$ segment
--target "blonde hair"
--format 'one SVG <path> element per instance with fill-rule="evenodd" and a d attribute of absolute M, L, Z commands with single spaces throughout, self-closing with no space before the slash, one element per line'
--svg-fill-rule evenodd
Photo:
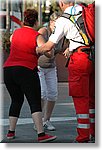
<path fill-rule="evenodd" d="M 57 19 L 61 16 L 61 13 L 60 13 L 56 11 L 50 15 L 50 19 L 51 21 L 55 21 Z"/>
<path fill-rule="evenodd" d="M 64 4 L 73 3 L 75 3 L 75 0 L 61 0 Z"/>

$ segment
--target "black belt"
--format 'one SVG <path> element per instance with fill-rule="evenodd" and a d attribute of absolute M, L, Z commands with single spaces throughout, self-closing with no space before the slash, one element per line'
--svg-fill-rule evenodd
<path fill-rule="evenodd" d="M 75 52 L 85 52 L 86 54 L 90 54 L 90 47 L 84 46 L 80 46 L 82 47 L 78 47 L 78 48 L 73 50 L 73 54 Z"/>
<path fill-rule="evenodd" d="M 84 52 L 89 55 L 90 55 L 90 47 L 86 46 L 82 46 L 78 47 L 78 48 L 73 50 L 73 51 L 70 52 L 70 55 L 76 52 L 80 52 L 78 53 L 83 52 Z M 68 66 L 70 60 L 70 57 L 68 57 L 68 59 L 65 65 L 65 67 L 69 67 Z"/>

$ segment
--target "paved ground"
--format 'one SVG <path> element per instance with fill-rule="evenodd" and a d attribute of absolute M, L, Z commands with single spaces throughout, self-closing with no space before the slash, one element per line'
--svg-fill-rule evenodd
<path fill-rule="evenodd" d="M 58 83 L 58 88 L 59 94 L 58 99 L 55 106 L 52 116 L 51 120 L 53 125 L 56 127 L 56 131 L 52 131 L 48 132 L 49 134 L 58 136 L 56 137 L 58 138 L 54 141 L 51 142 L 54 143 L 72 143 L 76 136 L 77 135 L 76 130 L 76 119 L 75 112 L 73 104 L 71 97 L 68 97 L 68 88 L 67 83 Z M 3 102 L 2 106 L 3 110 L 3 115 L 1 120 L 1 124 L 3 128 L 3 138 L 2 143 L 37 143 L 37 135 L 33 128 L 33 123 L 31 117 L 30 112 L 26 99 L 22 108 L 20 119 L 19 119 L 16 131 L 16 138 L 12 140 L 7 140 L 5 135 L 6 135 L 8 127 L 8 110 L 10 103 L 10 98 L 4 84 L 2 84 L 3 94 Z"/>

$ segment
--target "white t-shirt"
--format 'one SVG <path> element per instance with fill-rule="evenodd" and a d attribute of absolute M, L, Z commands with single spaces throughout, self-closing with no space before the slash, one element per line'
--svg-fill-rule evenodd
<path fill-rule="evenodd" d="M 73 51 L 71 50 L 75 49 L 80 46 L 85 45 L 83 44 L 79 44 L 81 43 L 74 42 L 72 40 L 82 42 L 84 43 L 83 39 L 82 39 L 81 35 L 80 35 L 78 30 L 74 24 L 75 23 L 72 23 L 69 19 L 62 17 L 61 17 L 56 20 L 54 33 L 50 35 L 52 36 L 49 37 L 49 41 L 50 41 L 56 44 L 63 36 L 67 36 L 65 37 L 70 40 L 70 44 L 69 47 L 69 51 Z M 71 14 L 73 15 L 78 14 L 79 11 L 82 11 L 82 7 L 78 5 L 74 5 L 76 6 L 71 6 L 67 8 L 64 12 L 65 13 Z M 73 39 L 71 40 L 69 39 Z"/>

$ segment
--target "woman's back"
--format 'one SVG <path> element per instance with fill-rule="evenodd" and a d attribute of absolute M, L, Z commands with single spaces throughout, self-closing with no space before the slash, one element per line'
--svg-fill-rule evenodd
<path fill-rule="evenodd" d="M 37 44 L 36 40 L 38 35 L 40 34 L 32 28 L 24 26 L 24 27 L 21 28 L 16 30 L 15 31 L 12 37 L 12 40 L 10 49 L 10 53 L 9 57 L 5 63 L 4 66 L 13 66 L 18 65 L 27 67 L 31 69 L 34 69 L 35 66 L 37 66 L 37 61 L 38 57 L 36 53 L 36 48 Z"/>

